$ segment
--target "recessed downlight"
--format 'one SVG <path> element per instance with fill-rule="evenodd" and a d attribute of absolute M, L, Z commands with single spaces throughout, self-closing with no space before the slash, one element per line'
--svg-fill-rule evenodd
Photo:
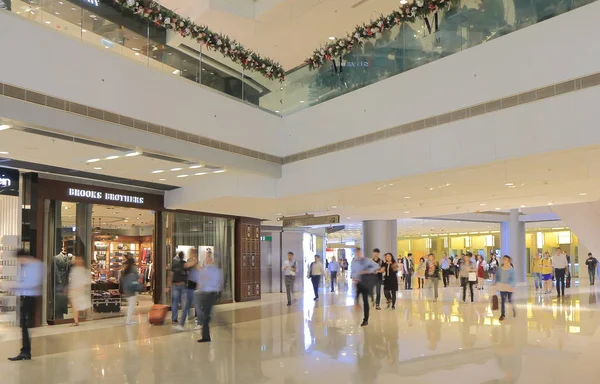
<path fill-rule="evenodd" d="M 480 203 L 480 206 L 486 206 L 486 204 L 484 203 Z"/>
<path fill-rule="evenodd" d="M 336 38 L 332 36 L 331 36 L 327 39 L 334 41 L 332 40 L 336 40 Z"/>
<path fill-rule="evenodd" d="M 186 174 L 182 174 L 177 176 L 179 178 L 184 178 L 190 176 Z"/>
<path fill-rule="evenodd" d="M 157 174 L 162 173 L 165 171 L 163 170 L 156 170 L 151 172 L 153 173 L 151 174 Z"/>
<path fill-rule="evenodd" d="M 204 166 L 200 164 L 197 165 L 194 165 L 189 167 L 189 169 L 196 169 L 201 168 Z"/>
<path fill-rule="evenodd" d="M 581 193 L 579 193 L 579 196 L 585 196 L 588 194 L 584 192 Z"/>
<path fill-rule="evenodd" d="M 165 181 L 168 179 L 162 178 L 160 179 L 158 180 L 160 181 Z"/>
<path fill-rule="evenodd" d="M 548 205 L 549 206 L 553 205 L 555 203 L 549 202 Z"/>
<path fill-rule="evenodd" d="M 182 170 L 182 168 L 172 168 L 171 171 L 178 171 Z"/>
<path fill-rule="evenodd" d="M 514 183 L 508 182 L 504 184 L 505 186 L 509 187 L 513 187 L 514 185 Z"/>
<path fill-rule="evenodd" d="M 404 196 L 404 199 L 409 199 L 412 197 L 408 196 Z"/>
<path fill-rule="evenodd" d="M 87 160 L 87 163 L 93 163 L 98 162 L 101 160 L 98 158 L 95 158 Z"/>
<path fill-rule="evenodd" d="M 0 155 L 8 155 L 9 153 L 10 152 L 4 151 L 0 151 Z"/>
<path fill-rule="evenodd" d="M 227 171 L 225 170 L 218 170 L 216 171 L 212 172 L 214 173 L 223 173 Z"/>
<path fill-rule="evenodd" d="M 141 155 L 142 153 L 138 151 L 136 151 L 128 153 L 124 156 L 127 157 L 133 157 Z"/>
<path fill-rule="evenodd" d="M 106 157 L 106 160 L 112 160 L 117 159 L 121 156 L 115 155 L 111 156 Z"/>
<path fill-rule="evenodd" d="M 208 173 L 204 172 L 198 172 L 200 173 L 195 173 L 196 176 L 206 175 Z"/>
<path fill-rule="evenodd" d="M 96 167 L 92 168 L 95 170 L 102 170 L 102 167 Z"/>

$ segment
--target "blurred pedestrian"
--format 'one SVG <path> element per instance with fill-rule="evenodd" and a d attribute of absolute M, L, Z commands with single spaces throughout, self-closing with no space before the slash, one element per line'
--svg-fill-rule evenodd
<path fill-rule="evenodd" d="M 212 253 L 207 252 L 204 267 L 200 270 L 199 284 L 200 298 L 202 313 L 202 338 L 198 341 L 199 343 L 210 342 L 211 338 L 209 326 L 211 318 L 212 309 L 217 300 L 222 288 L 222 271 L 215 263 Z"/>
<path fill-rule="evenodd" d="M 83 256 L 74 256 L 73 264 L 70 270 L 68 296 L 70 300 L 74 316 L 74 321 L 70 326 L 79 326 L 79 313 L 87 310 L 92 307 L 91 300 L 91 294 L 89 290 L 90 284 L 90 271 L 85 266 L 85 262 Z"/>

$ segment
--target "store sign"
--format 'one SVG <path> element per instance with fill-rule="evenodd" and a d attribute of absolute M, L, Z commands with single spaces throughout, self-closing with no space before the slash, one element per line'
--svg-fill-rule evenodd
<path fill-rule="evenodd" d="M 137 196 L 133 195 L 127 195 L 115 193 L 109 193 L 98 191 L 82 189 L 74 188 L 68 188 L 68 196 L 72 197 L 76 197 L 83 198 L 100 201 L 105 201 L 125 203 L 140 204 L 144 204 L 144 197 Z"/>
<path fill-rule="evenodd" d="M 0 195 L 6 195 L 19 196 L 19 171 L 17 170 L 5 168 L 0 168 Z"/>

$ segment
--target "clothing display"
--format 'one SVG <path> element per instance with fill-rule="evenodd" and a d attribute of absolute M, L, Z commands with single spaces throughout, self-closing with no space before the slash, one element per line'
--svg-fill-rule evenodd
<path fill-rule="evenodd" d="M 54 273 L 54 282 L 55 304 L 54 308 L 55 312 L 55 319 L 60 319 L 64 318 L 64 315 L 68 313 L 68 300 L 67 293 L 69 274 L 71 268 L 73 256 L 72 254 L 68 254 L 64 249 L 59 254 L 55 256 L 53 261 Z"/>

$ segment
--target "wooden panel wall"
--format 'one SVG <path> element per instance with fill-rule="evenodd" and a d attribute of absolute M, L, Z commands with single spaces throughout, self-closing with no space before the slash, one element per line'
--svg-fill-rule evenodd
<path fill-rule="evenodd" d="M 255 300 L 260 300 L 261 296 L 261 278 L 260 267 L 261 263 L 260 242 L 260 220 L 247 218 L 238 218 L 236 221 L 236 238 L 235 261 L 235 300 L 239 302 Z"/>

